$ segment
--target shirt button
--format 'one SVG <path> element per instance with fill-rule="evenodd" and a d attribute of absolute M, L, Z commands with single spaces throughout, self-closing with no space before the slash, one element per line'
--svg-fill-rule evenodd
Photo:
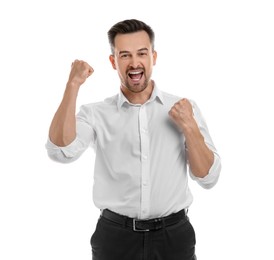
<path fill-rule="evenodd" d="M 148 156 L 147 158 L 147 155 L 143 155 L 143 160 L 147 160 Z"/>

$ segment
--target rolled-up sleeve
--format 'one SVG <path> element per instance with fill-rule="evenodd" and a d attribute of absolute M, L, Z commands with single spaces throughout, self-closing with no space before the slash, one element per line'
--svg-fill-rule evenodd
<path fill-rule="evenodd" d="M 219 178 L 221 170 L 221 159 L 214 144 L 210 135 L 209 132 L 207 125 L 202 115 L 200 110 L 195 102 L 191 101 L 193 108 L 194 115 L 195 119 L 204 138 L 205 142 L 209 149 L 213 152 L 214 156 L 214 161 L 207 175 L 203 178 L 196 177 L 191 171 L 190 166 L 189 169 L 190 177 L 194 180 L 205 189 L 209 189 L 213 187 L 217 182 Z"/>
<path fill-rule="evenodd" d="M 197 181 L 197 183 L 201 186 L 206 189 L 209 189 L 213 187 L 217 182 L 219 178 L 221 170 L 221 161 L 219 155 L 216 153 L 214 153 L 214 161 L 208 173 L 204 178 L 200 178 L 193 175 L 190 169 L 190 175 L 193 180 Z"/>
<path fill-rule="evenodd" d="M 91 107 L 85 105 L 80 108 L 78 115 L 77 113 L 76 122 L 76 137 L 69 145 L 62 147 L 56 145 L 48 138 L 46 145 L 46 150 L 47 148 L 48 155 L 52 160 L 63 163 L 67 163 L 72 162 L 78 159 L 86 149 L 90 146 L 95 147 L 96 135 L 93 127 L 94 121 L 92 115 Z"/>

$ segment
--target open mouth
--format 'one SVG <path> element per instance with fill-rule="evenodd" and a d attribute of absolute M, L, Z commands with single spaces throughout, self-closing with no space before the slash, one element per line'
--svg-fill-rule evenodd
<path fill-rule="evenodd" d="M 143 71 L 132 71 L 128 73 L 128 75 L 132 80 L 133 81 L 137 82 L 137 81 L 141 80 L 142 77 L 144 73 Z"/>

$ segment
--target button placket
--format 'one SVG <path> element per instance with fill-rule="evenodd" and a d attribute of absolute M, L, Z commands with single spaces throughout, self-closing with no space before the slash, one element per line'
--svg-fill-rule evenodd
<path fill-rule="evenodd" d="M 146 218 L 149 216 L 150 200 L 150 188 L 149 171 L 150 167 L 149 152 L 149 138 L 147 129 L 148 129 L 147 113 L 145 105 L 140 107 L 139 118 L 139 128 L 141 147 L 141 218 Z"/>

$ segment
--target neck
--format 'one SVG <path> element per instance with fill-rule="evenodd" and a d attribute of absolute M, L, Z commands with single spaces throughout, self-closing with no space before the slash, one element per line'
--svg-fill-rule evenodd
<path fill-rule="evenodd" d="M 130 103 L 135 104 L 141 104 L 141 105 L 147 102 L 150 98 L 153 91 L 154 86 L 154 82 L 151 80 L 148 84 L 148 85 L 143 91 L 136 93 L 129 90 L 129 89 L 122 85 L 121 88 L 121 90 L 124 95 L 128 100 Z"/>

